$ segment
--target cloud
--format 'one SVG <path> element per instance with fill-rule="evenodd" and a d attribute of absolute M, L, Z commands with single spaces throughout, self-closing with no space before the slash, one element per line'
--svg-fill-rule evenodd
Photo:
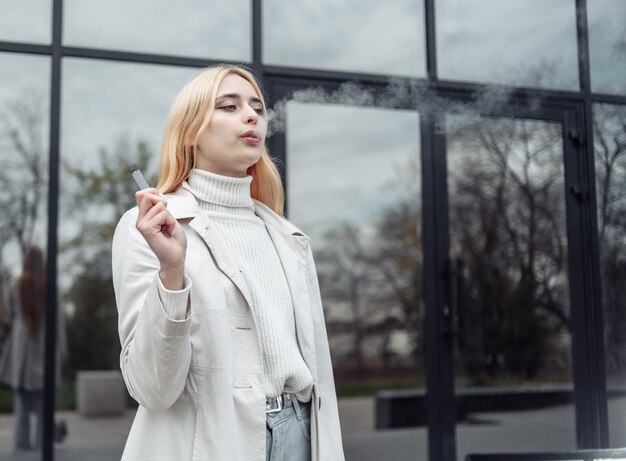
<path fill-rule="evenodd" d="M 504 2 L 495 2 L 491 0 L 439 0 L 436 5 L 436 15 L 438 71 L 440 78 L 446 79 L 578 90 L 578 70 L 575 2 L 568 0 L 508 0 Z"/>
<path fill-rule="evenodd" d="M 180 0 L 176 2 L 155 2 L 148 0 L 92 2 L 81 0 L 64 0 L 65 21 L 63 38 L 66 45 L 90 47 L 142 52 L 239 61 L 251 61 L 251 2 L 247 0 L 231 0 L 227 2 L 218 0 Z"/>
<path fill-rule="evenodd" d="M 51 29 L 52 20 L 51 19 L 52 1 L 48 0 L 21 0 L 3 3 L 9 3 L 8 7 L 4 5 L 1 7 L 0 22 L 0 40 L 19 42 L 47 44 L 51 43 L 52 36 Z"/>
<path fill-rule="evenodd" d="M 398 200 L 403 190 L 398 184 L 398 168 L 404 168 L 415 157 L 419 155 L 419 117 L 416 111 L 394 110 L 313 104 L 292 103 L 288 105 L 287 122 L 287 168 L 289 207 L 289 218 L 313 238 L 318 239 L 324 231 L 343 222 L 359 225 L 365 225 L 378 218 L 383 210 Z"/>
<path fill-rule="evenodd" d="M 587 3 L 589 27 L 589 39 L 592 89 L 597 92 L 626 94 L 626 28 L 624 21 L 626 17 L 626 3 L 622 0 L 594 0 Z"/>
<path fill-rule="evenodd" d="M 71 58 L 64 60 L 62 94 L 61 153 L 63 160 L 85 167 L 94 167 L 98 161 L 98 152 L 101 147 L 111 148 L 113 142 L 122 135 L 128 135 L 133 143 L 139 139 L 147 141 L 157 156 L 160 145 L 166 118 L 175 97 L 185 84 L 198 73 L 198 69 L 181 68 L 143 64 L 117 63 L 113 62 Z"/>
<path fill-rule="evenodd" d="M 320 0 L 313 2 L 296 2 L 289 0 L 265 0 L 263 4 L 263 56 L 266 64 L 286 65 L 295 67 L 316 68 L 421 77 L 425 76 L 425 44 L 423 2 L 419 0 L 398 0 L 391 2 L 379 2 L 356 0 L 346 0 L 339 2 L 328 0 Z"/>

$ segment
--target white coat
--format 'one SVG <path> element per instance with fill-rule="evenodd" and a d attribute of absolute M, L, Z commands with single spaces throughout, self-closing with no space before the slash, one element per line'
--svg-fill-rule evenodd
<path fill-rule="evenodd" d="M 140 404 L 121 460 L 216 461 L 265 461 L 265 399 L 262 357 L 250 301 L 250 292 L 240 268 L 209 217 L 201 213 L 195 197 L 182 187 L 166 196 L 169 211 L 182 225 L 187 237 L 186 276 L 191 282 L 190 313 L 186 319 L 178 321 L 167 318 L 157 288 L 159 262 L 136 228 L 137 208 L 128 211 L 120 220 L 113 239 L 113 278 L 119 315 L 119 331 L 122 344 L 121 369 L 129 392 Z M 282 263 L 293 300 L 297 338 L 301 354 L 313 377 L 311 432 L 313 461 L 342 461 L 344 457 L 332 369 L 317 276 L 308 237 L 297 228 L 260 202 L 255 201 L 255 212 L 264 222 Z"/>

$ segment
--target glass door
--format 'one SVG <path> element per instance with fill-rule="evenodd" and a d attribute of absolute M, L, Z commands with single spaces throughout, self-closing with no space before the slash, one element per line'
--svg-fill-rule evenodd
<path fill-rule="evenodd" d="M 573 399 L 571 312 L 564 163 L 563 130 L 561 123 L 538 120 L 458 115 L 450 115 L 446 120 L 447 176 L 451 302 L 455 360 L 454 373 L 457 419 L 457 451 L 459 460 L 469 453 L 571 450 L 576 448 L 576 424 Z"/>
<path fill-rule="evenodd" d="M 427 328 L 430 332 L 429 412 L 441 411 L 430 419 L 430 459 L 459 460 L 472 453 L 554 452 L 606 446 L 607 415 L 599 298 L 598 252 L 595 245 L 593 173 L 593 155 L 587 152 L 579 131 L 576 110 L 547 106 L 483 115 L 466 112 L 436 116 L 430 131 L 433 175 L 430 194 L 434 205 L 424 211 L 425 232 L 425 267 Z"/>

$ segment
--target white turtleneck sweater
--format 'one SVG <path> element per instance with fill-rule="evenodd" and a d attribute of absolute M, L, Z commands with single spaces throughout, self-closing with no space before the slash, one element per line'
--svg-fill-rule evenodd
<path fill-rule="evenodd" d="M 243 178 L 228 177 L 193 168 L 184 187 L 196 197 L 202 212 L 208 215 L 233 253 L 243 272 L 250 290 L 253 313 L 262 349 L 265 377 L 265 391 L 267 397 L 275 397 L 283 392 L 294 393 L 301 402 L 310 401 L 313 381 L 312 376 L 302 357 L 297 344 L 293 303 L 281 262 L 263 221 L 255 214 L 253 201 L 250 194 L 251 175 Z M 173 298 L 173 292 L 167 292 L 161 285 L 159 289 L 166 297 Z M 183 305 L 183 299 L 178 303 Z"/>

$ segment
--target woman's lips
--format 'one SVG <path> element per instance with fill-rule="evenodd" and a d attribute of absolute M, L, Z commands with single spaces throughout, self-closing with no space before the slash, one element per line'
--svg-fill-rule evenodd
<path fill-rule="evenodd" d="M 257 131 L 252 130 L 250 130 L 239 136 L 247 142 L 253 144 L 257 144 L 261 142 L 261 138 Z"/>

